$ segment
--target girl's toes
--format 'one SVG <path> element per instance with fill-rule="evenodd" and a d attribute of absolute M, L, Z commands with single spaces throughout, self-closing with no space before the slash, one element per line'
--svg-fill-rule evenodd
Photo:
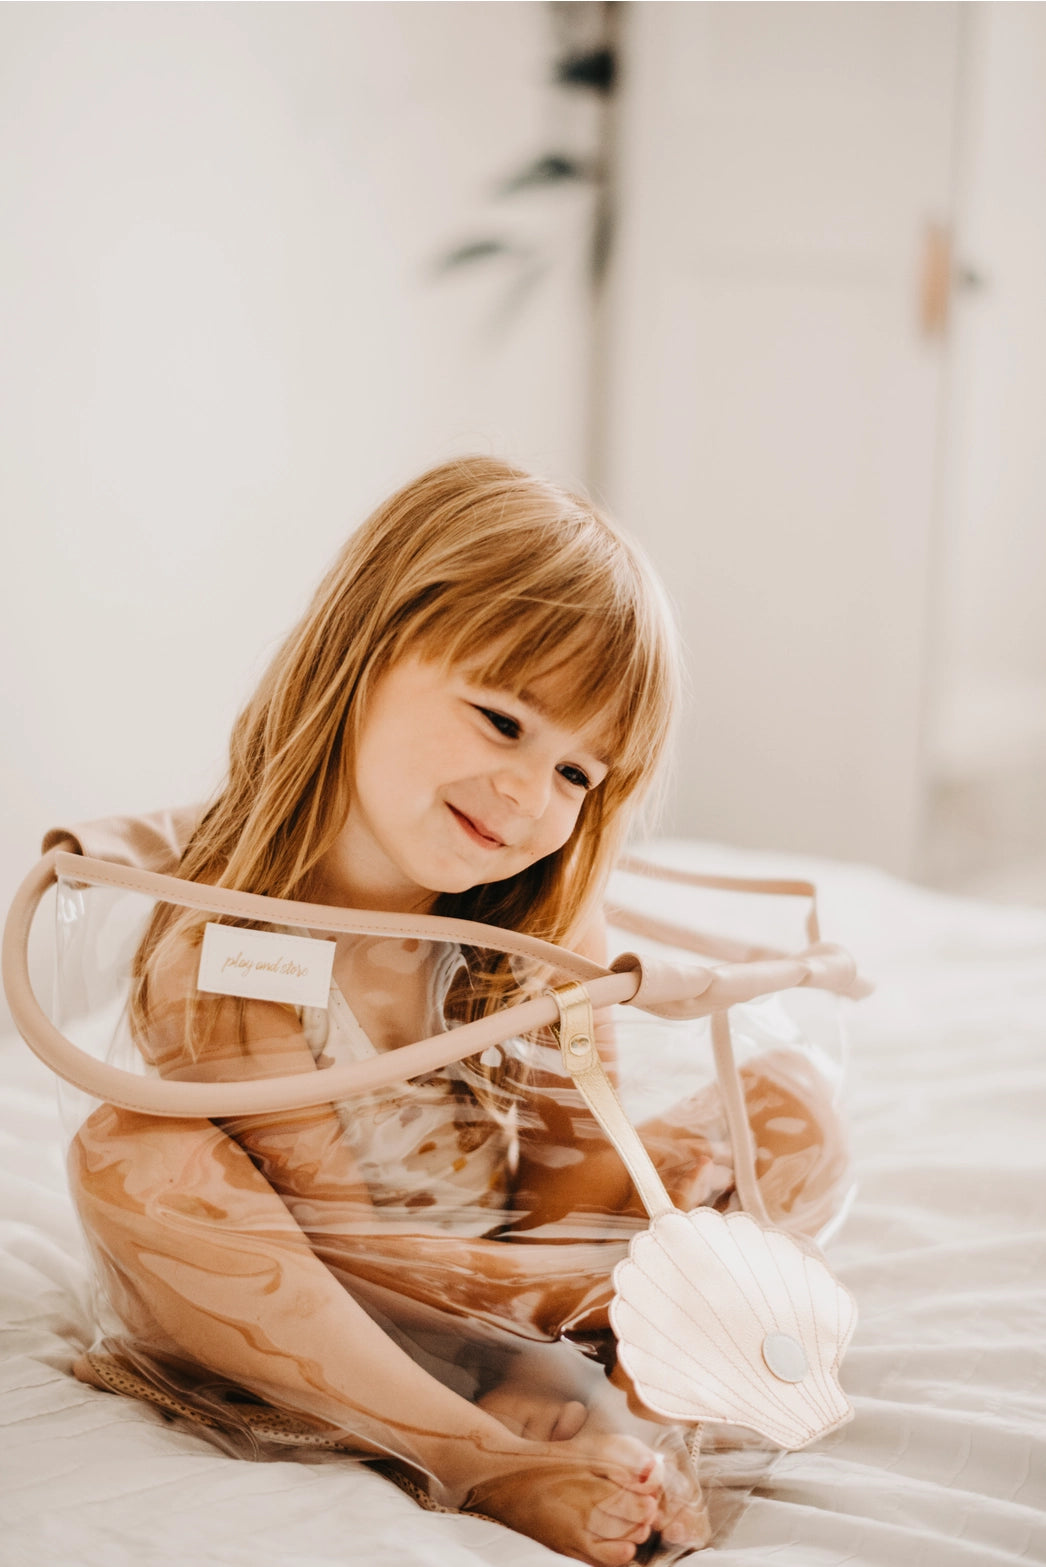
<path fill-rule="evenodd" d="M 632 1526 L 612 1518 L 593 1519 L 590 1525 L 594 1538 L 600 1546 L 607 1545 L 627 1544 L 632 1547 L 642 1544 L 650 1537 L 653 1526 L 649 1523 L 639 1523 Z"/>
<path fill-rule="evenodd" d="M 645 1494 L 659 1494 L 663 1483 L 664 1466 L 662 1458 L 642 1442 L 632 1437 L 614 1437 L 607 1442 L 600 1455 L 604 1462 L 616 1467 L 623 1474 L 614 1476 L 630 1490 Z"/>
<path fill-rule="evenodd" d="M 648 1539 L 654 1526 L 656 1507 L 654 1498 L 641 1496 L 634 1493 L 621 1492 L 607 1500 L 593 1510 L 588 1521 L 588 1531 L 601 1547 L 628 1547 L 622 1560 L 631 1561 L 635 1547 Z"/>
<path fill-rule="evenodd" d="M 621 1490 L 609 1497 L 594 1510 L 590 1526 L 594 1531 L 610 1537 L 632 1538 L 632 1532 L 637 1528 L 644 1529 L 648 1535 L 655 1524 L 658 1508 L 658 1502 L 656 1496 Z"/>

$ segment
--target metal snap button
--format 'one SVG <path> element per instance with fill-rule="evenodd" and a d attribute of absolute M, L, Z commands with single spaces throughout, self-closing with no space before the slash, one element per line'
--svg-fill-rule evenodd
<path fill-rule="evenodd" d="M 762 1347 L 762 1355 L 765 1363 L 773 1375 L 783 1382 L 796 1383 L 802 1381 L 809 1371 L 809 1362 L 802 1346 L 793 1336 L 780 1332 L 766 1334 Z"/>

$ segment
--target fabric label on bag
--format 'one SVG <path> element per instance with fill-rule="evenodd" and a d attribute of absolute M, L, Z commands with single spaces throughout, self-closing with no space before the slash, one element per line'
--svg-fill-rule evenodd
<path fill-rule="evenodd" d="M 205 926 L 196 987 L 203 992 L 327 1009 L 335 948 L 335 941 L 209 923 Z"/>

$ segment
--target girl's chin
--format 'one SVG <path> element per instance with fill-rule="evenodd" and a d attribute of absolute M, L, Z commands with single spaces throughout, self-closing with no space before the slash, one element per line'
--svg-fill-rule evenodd
<path fill-rule="evenodd" d="M 459 895 L 488 884 L 508 879 L 513 873 L 509 872 L 502 875 L 476 876 L 463 876 L 459 878 L 445 878 L 442 885 L 431 893 L 434 898 L 443 895 Z"/>
<path fill-rule="evenodd" d="M 476 866 L 464 866 L 460 869 L 447 869 L 437 876 L 430 878 L 432 896 L 462 894 L 480 886 L 507 880 L 517 874 L 522 867 L 492 865 L 485 875 Z"/>

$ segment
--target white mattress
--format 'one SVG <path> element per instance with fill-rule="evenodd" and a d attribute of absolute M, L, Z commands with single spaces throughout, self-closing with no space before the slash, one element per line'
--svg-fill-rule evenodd
<path fill-rule="evenodd" d="M 851 1426 L 810 1451 L 783 1457 L 726 1540 L 701 1555 L 709 1567 L 969 1567 L 1046 1561 L 1046 913 L 942 898 L 863 869 L 689 845 L 661 846 L 664 857 L 702 869 L 811 872 L 821 885 L 824 935 L 850 946 L 880 989 L 852 1011 L 850 1099 L 860 1183 L 858 1200 L 829 1256 L 858 1299 L 862 1316 L 842 1377 L 857 1409 Z M 539 1567 L 566 1559 L 489 1522 L 424 1513 L 386 1481 L 341 1460 L 255 1464 L 233 1460 L 146 1407 L 83 1387 L 69 1375 L 71 1360 L 91 1339 L 80 1241 L 64 1185 L 53 1083 L 20 1043 L 7 1039 L 1 1048 L 0 1159 L 2 1163 L 0 1561 L 7 1567 L 119 1567 L 125 1563 L 197 1563 L 236 1567 L 402 1564 L 407 1567 Z"/>

